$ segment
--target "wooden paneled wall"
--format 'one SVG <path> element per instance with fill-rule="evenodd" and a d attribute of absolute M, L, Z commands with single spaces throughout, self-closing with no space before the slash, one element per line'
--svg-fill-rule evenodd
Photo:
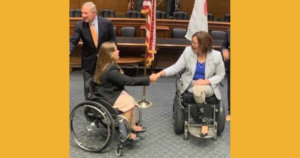
<path fill-rule="evenodd" d="M 218 18 L 223 18 L 226 13 L 230 13 L 230 0 L 207 0 L 207 4 L 208 12 L 209 13 L 215 14 L 213 15 Z M 181 0 L 181 4 L 180 9 L 181 10 L 188 12 L 189 15 L 191 15 L 193 9 L 194 1 L 196 0 Z"/>
<path fill-rule="evenodd" d="M 74 9 L 81 8 L 82 4 L 83 4 L 88 1 L 94 2 L 96 6 L 98 11 L 102 10 L 103 9 L 109 9 L 114 10 L 116 15 L 125 15 L 127 11 L 128 4 L 128 0 L 70 0 L 70 9 Z"/>
<path fill-rule="evenodd" d="M 207 0 L 208 6 L 208 12 L 214 14 L 214 16 L 219 18 L 223 18 L 226 13 L 230 13 L 230 0 Z"/>
<path fill-rule="evenodd" d="M 109 9 L 115 10 L 116 15 L 124 15 L 127 11 L 128 0 L 70 0 L 70 9 L 75 9 L 80 8 L 83 3 L 87 1 L 91 1 L 95 3 L 97 7 L 98 11 L 108 8 Z M 208 12 L 214 14 L 215 17 L 224 17 L 225 13 L 230 13 L 230 0 L 207 0 L 208 6 Z M 194 1 L 196 0 L 181 0 L 181 5 L 180 10 L 188 12 L 189 15 L 191 15 L 193 9 Z M 166 4 L 162 4 L 161 6 L 158 6 L 158 9 L 163 10 L 165 10 L 166 6 Z M 166 0 L 163 0 L 163 3 L 166 3 Z"/>

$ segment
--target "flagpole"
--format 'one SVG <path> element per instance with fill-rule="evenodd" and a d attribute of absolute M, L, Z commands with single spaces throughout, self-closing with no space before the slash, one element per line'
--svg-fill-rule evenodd
<path fill-rule="evenodd" d="M 137 105 L 141 108 L 147 108 L 151 106 L 152 106 L 152 102 L 146 100 L 146 86 L 143 86 L 143 95 L 141 100 L 137 102 Z M 147 68 L 146 64 L 147 66 L 146 62 L 147 62 L 145 59 L 144 65 L 144 76 L 148 75 L 146 73 L 146 66 Z M 146 47 L 145 54 L 145 58 L 147 57 L 147 49 Z"/>
<path fill-rule="evenodd" d="M 156 52 L 154 47 L 155 47 L 156 43 L 156 0 L 144 0 L 143 3 L 142 9 L 141 13 L 147 15 L 146 20 L 146 39 L 145 44 L 146 42 L 145 53 L 144 73 L 144 76 L 146 76 L 146 69 L 149 63 L 151 66 L 151 63 L 154 57 L 153 52 L 154 54 Z M 143 91 L 143 95 L 142 100 L 138 101 L 137 103 L 139 107 L 143 108 L 147 108 L 151 106 L 152 106 L 152 102 L 146 100 L 146 86 L 144 86 Z M 149 53 L 153 53 L 152 54 L 149 56 Z M 148 14 L 151 13 L 150 15 Z"/>

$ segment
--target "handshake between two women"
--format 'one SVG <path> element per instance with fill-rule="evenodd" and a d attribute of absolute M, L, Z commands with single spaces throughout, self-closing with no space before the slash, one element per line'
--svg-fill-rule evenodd
<path fill-rule="evenodd" d="M 162 78 L 161 73 L 162 72 L 158 73 L 154 74 L 156 73 L 154 73 L 149 76 L 151 84 L 152 83 L 156 83 L 161 76 Z"/>

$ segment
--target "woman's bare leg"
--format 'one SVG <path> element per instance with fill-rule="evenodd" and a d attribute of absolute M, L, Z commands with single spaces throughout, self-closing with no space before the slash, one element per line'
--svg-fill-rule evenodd
<path fill-rule="evenodd" d="M 130 124 L 130 127 L 132 127 L 132 115 L 134 112 L 133 113 L 134 109 L 133 107 L 132 109 L 131 109 L 126 112 L 124 112 L 124 116 L 126 117 Z M 132 133 L 130 135 L 131 140 L 132 139 L 136 138 L 136 134 Z"/>
<path fill-rule="evenodd" d="M 131 115 L 131 128 L 135 131 L 141 131 L 142 129 L 142 127 L 141 126 L 137 126 L 136 123 L 136 119 L 135 115 L 136 117 L 135 108 L 133 108 Z"/>
<path fill-rule="evenodd" d="M 131 128 L 134 129 L 135 129 L 136 124 L 135 115 L 135 108 L 133 108 L 131 115 L 131 121 L 130 119 L 131 124 Z"/>
<path fill-rule="evenodd" d="M 123 113 L 125 114 L 123 114 L 127 119 L 129 121 L 131 120 L 132 109 L 129 110 Z M 131 122 L 129 122 L 129 123 L 130 123 Z"/>

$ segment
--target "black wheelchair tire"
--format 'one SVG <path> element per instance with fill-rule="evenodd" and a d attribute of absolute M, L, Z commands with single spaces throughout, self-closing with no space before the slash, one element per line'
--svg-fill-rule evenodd
<path fill-rule="evenodd" d="M 223 131 L 224 131 L 226 119 L 225 116 L 226 118 L 225 113 L 225 109 L 223 104 L 221 102 L 219 108 L 217 115 L 217 135 L 220 136 Z"/>
<path fill-rule="evenodd" d="M 178 103 L 177 95 L 175 95 L 173 103 L 173 112 L 172 110 L 173 114 L 173 117 L 174 119 L 175 109 L 177 107 Z"/>
<path fill-rule="evenodd" d="M 85 106 L 94 107 L 98 109 L 100 109 L 104 111 L 105 113 L 109 114 L 109 112 L 104 106 L 99 103 L 92 101 L 87 101 L 79 104 L 73 109 L 70 115 L 70 128 L 73 140 L 79 147 L 87 151 L 96 152 L 100 152 L 107 148 L 111 143 L 114 137 L 115 133 L 115 128 L 114 121 L 111 115 L 107 115 L 107 116 L 111 123 L 111 129 L 110 136 L 102 147 L 96 148 L 90 148 L 83 145 L 82 144 L 77 138 L 77 137 L 73 129 L 73 122 L 72 124 L 74 114 L 78 108 Z"/>
<path fill-rule="evenodd" d="M 184 130 L 184 115 L 183 111 L 180 107 L 176 106 L 178 107 L 175 107 L 174 118 L 174 130 L 175 134 L 182 134 Z"/>

